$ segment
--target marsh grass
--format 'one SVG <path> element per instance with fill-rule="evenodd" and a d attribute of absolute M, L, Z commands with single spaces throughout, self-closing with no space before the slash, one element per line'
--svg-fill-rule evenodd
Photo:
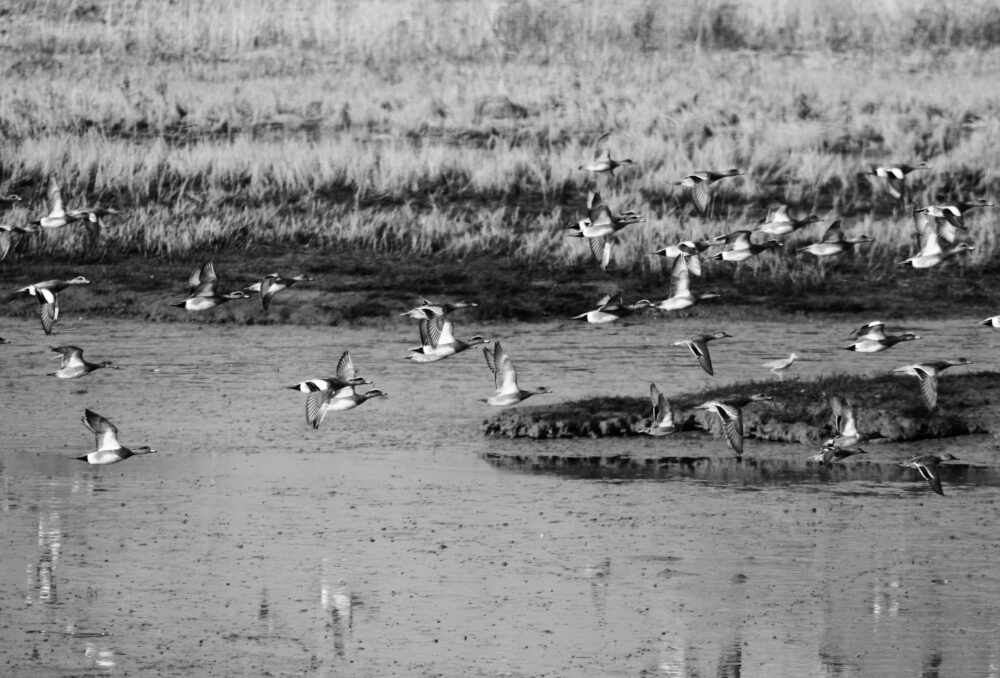
<path fill-rule="evenodd" d="M 859 173 L 871 162 L 927 160 L 933 169 L 909 179 L 916 203 L 952 196 L 996 195 L 1000 173 L 992 151 L 1000 141 L 994 82 L 999 68 L 1000 12 L 994 2 L 843 3 L 754 1 L 673 3 L 512 0 L 497 2 L 343 2 L 257 0 L 215 3 L 206 0 L 99 2 L 14 0 L 5 10 L 8 33 L 7 93 L 0 100 L 0 191 L 23 194 L 26 202 L 2 215 L 11 224 L 43 213 L 45 177 L 57 175 L 70 208 L 96 204 L 119 207 L 125 214 L 108 219 L 98 247 L 72 227 L 20 244 L 14 258 L 54 257 L 108 260 L 135 253 L 182 258 L 215 249 L 242 249 L 283 243 L 431 256 L 492 252 L 534 264 L 580 266 L 591 257 L 585 243 L 565 237 L 565 228 L 584 216 L 587 191 L 598 187 L 616 210 L 636 209 L 648 219 L 618 235 L 614 265 L 662 282 L 664 263 L 648 253 L 673 241 L 716 236 L 757 222 L 775 203 L 786 202 L 826 220 L 734 274 L 730 265 L 708 264 L 706 277 L 819 287 L 835 278 L 860 274 L 874 280 L 899 274 L 894 265 L 912 252 L 910 216 Z M 837 262 L 818 263 L 794 251 L 838 215 L 877 240 Z M 694 169 L 742 168 L 747 176 L 717 184 L 711 218 L 696 217 L 677 182 Z M 998 250 L 994 214 L 983 209 L 968 218 L 975 252 L 949 267 L 959 277 L 988 267 Z M 637 161 L 613 179 L 591 177 L 576 169 L 605 131 L 611 131 L 616 156 Z"/>

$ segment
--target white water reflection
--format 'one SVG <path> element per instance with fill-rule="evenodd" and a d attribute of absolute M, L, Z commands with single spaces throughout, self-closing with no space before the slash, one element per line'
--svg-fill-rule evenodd
<path fill-rule="evenodd" d="M 948 496 L 942 498 L 896 468 L 879 477 L 850 466 L 802 474 L 724 463 L 633 475 L 572 470 L 516 472 L 482 461 L 490 452 L 569 445 L 626 455 L 638 446 L 674 444 L 704 457 L 705 438 L 535 442 L 484 439 L 477 428 L 490 411 L 478 402 L 493 386 L 482 356 L 472 351 L 439 364 L 415 365 L 404 359 L 413 328 L 361 329 L 71 323 L 59 326 L 59 342 L 86 346 L 100 335 L 103 354 L 126 366 L 71 383 L 43 378 L 49 351 L 34 322 L 10 323 L 28 339 L 6 347 L 0 403 L 9 414 L 0 463 L 2 529 L 0 654 L 15 675 L 77 674 L 102 671 L 134 675 L 414 675 L 744 676 L 996 675 L 1000 650 L 1000 577 L 994 563 L 1000 492 L 992 477 L 957 471 L 948 477 Z M 568 323 L 468 328 L 503 340 L 529 382 L 554 387 L 553 401 L 604 392 L 643 395 L 651 379 L 675 392 L 697 388 L 711 380 L 668 342 L 702 328 L 699 320 L 668 321 L 598 329 Z M 864 362 L 838 347 L 845 327 L 743 323 L 726 327 L 735 339 L 712 354 L 721 381 L 768 376 L 755 365 L 795 349 L 800 377 L 841 369 L 888 370 L 903 363 L 952 354 L 953 322 L 908 326 L 928 338 Z M 393 397 L 329 416 L 318 431 L 305 426 L 303 396 L 281 387 L 325 373 L 348 346 L 361 372 Z M 161 452 L 102 469 L 73 461 L 94 442 L 79 420 L 85 406 L 113 419 L 125 445 L 151 444 Z M 962 331 L 953 340 L 980 368 L 991 368 L 997 339 Z M 982 437 L 961 442 L 989 450 L 995 443 Z M 603 359 L 610 344 L 622 350 L 612 365 Z"/>

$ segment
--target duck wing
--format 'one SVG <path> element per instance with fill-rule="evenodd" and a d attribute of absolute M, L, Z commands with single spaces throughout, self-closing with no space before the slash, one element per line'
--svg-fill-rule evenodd
<path fill-rule="evenodd" d="M 904 178 L 900 171 L 897 176 L 898 168 L 893 168 L 885 177 L 886 187 L 891 196 L 898 200 L 902 199 L 905 188 L 904 183 Z"/>
<path fill-rule="evenodd" d="M 312 392 L 307 396 L 306 405 L 306 420 L 314 429 L 318 428 L 320 424 L 325 416 L 327 410 L 326 406 L 329 402 L 334 393 L 334 387 Z M 354 387 L 349 387 L 352 391 Z"/>
<path fill-rule="evenodd" d="M 670 297 L 690 296 L 690 286 L 689 270 L 687 260 L 684 254 L 676 257 L 671 270 L 671 286 Z"/>
<path fill-rule="evenodd" d="M 449 345 L 457 343 L 453 331 L 454 329 L 453 322 L 442 317 L 440 324 L 440 329 L 437 344 L 440 345 Z"/>
<path fill-rule="evenodd" d="M 693 185 L 690 190 L 692 200 L 699 213 L 704 214 L 707 210 L 710 202 L 709 187 L 709 182 L 704 180 L 699 180 Z"/>
<path fill-rule="evenodd" d="M 835 410 L 835 419 L 838 425 L 838 433 L 842 436 L 852 437 L 858 435 L 855 409 L 851 403 L 845 399 L 842 400 L 838 398 L 840 402 L 839 412 Z"/>
<path fill-rule="evenodd" d="M 654 425 L 673 424 L 673 410 L 669 402 L 654 384 L 650 383 L 650 398 L 652 405 L 652 419 Z"/>
<path fill-rule="evenodd" d="M 751 231 L 747 230 L 738 230 L 715 238 L 716 241 L 724 240 L 728 248 L 732 250 L 744 250 L 752 248 L 750 239 Z"/>
<path fill-rule="evenodd" d="M 883 340 L 887 337 L 884 332 L 885 323 L 881 321 L 872 321 L 852 330 L 849 336 L 853 337 L 859 340 L 868 339 L 879 341 Z"/>
<path fill-rule="evenodd" d="M 47 196 L 49 204 L 49 216 L 60 216 L 65 215 L 65 211 L 60 188 L 54 176 L 50 175 L 48 180 L 47 189 Z"/>
<path fill-rule="evenodd" d="M 701 277 L 702 272 L 700 254 L 694 253 L 685 256 L 686 263 L 690 274 Z"/>
<path fill-rule="evenodd" d="M 702 340 L 694 340 L 688 342 L 688 346 L 691 352 L 697 360 L 700 366 L 709 374 L 714 376 L 714 372 L 710 355 L 707 343 Z"/>
<path fill-rule="evenodd" d="M 36 296 L 39 302 L 40 319 L 45 335 L 51 335 L 54 324 L 58 317 L 58 294 L 51 289 L 43 288 L 36 288 Z"/>
<path fill-rule="evenodd" d="M 921 248 L 918 256 L 938 255 L 943 251 L 939 240 L 942 238 L 949 242 L 953 241 L 955 236 L 953 227 L 949 232 L 946 220 L 935 217 L 931 217 L 924 213 L 915 213 L 916 228 L 920 236 L 920 242 Z"/>
<path fill-rule="evenodd" d="M 914 464 L 920 474 L 929 484 L 932 490 L 939 495 L 944 496 L 940 478 L 940 474 L 935 464 L 928 464 L 917 462 Z"/>
<path fill-rule="evenodd" d="M 418 323 L 418 329 L 421 345 L 419 348 L 410 350 L 435 349 L 438 342 L 437 338 L 440 333 L 439 317 L 430 317 L 422 319 Z"/>
<path fill-rule="evenodd" d="M 486 345 L 482 348 L 487 365 L 494 377 L 495 387 L 498 393 L 500 390 L 500 383 L 498 371 L 497 353 L 502 350 L 498 341 L 496 341 L 492 349 Z"/>
<path fill-rule="evenodd" d="M 744 436 L 743 431 L 743 419 L 741 409 L 737 408 L 731 407 L 723 403 L 718 403 L 716 409 L 721 421 L 724 434 L 730 447 L 733 449 L 737 456 L 742 456 Z"/>
<path fill-rule="evenodd" d="M 195 297 L 212 297 L 216 296 L 216 288 L 218 280 L 212 262 L 208 262 L 192 274 L 189 278 L 189 284 L 190 296 Z"/>
<path fill-rule="evenodd" d="M 841 224 L 841 220 L 837 219 L 827 228 L 822 237 L 821 242 L 825 243 L 840 244 L 844 242 L 844 236 Z"/>
<path fill-rule="evenodd" d="M 516 380 L 516 370 L 509 356 L 497 341 L 491 353 L 488 348 L 484 348 L 487 364 L 494 373 L 496 390 L 498 394 L 520 393 Z"/>
<path fill-rule="evenodd" d="M 929 409 L 933 411 L 936 407 L 938 392 L 938 385 L 937 370 L 932 368 L 930 369 L 922 365 L 916 365 L 914 371 L 919 381 L 922 395 Z"/>
<path fill-rule="evenodd" d="M 612 214 L 609 206 L 603 200 L 599 192 L 595 191 L 589 195 L 588 206 L 589 216 L 592 228 L 595 228 L 599 226 L 613 223 Z"/>
<path fill-rule="evenodd" d="M 607 142 L 609 141 L 612 132 L 608 132 L 599 137 L 595 144 L 594 159 L 595 161 L 610 160 L 610 148 Z"/>
<path fill-rule="evenodd" d="M 109 420 L 98 414 L 86 408 L 82 420 L 86 427 L 95 434 L 95 443 L 97 451 L 110 450 L 119 450 L 121 447 L 117 439 L 118 430 Z"/>
<path fill-rule="evenodd" d="M 276 285 L 277 279 L 273 276 L 267 276 L 261 281 L 260 294 L 261 301 L 264 310 L 268 310 L 272 298 L 284 287 Z"/>
<path fill-rule="evenodd" d="M 0 232 L 0 260 L 6 259 L 11 249 L 13 241 L 13 234 L 9 231 Z"/>
<path fill-rule="evenodd" d="M 62 355 L 60 368 L 73 367 L 80 367 L 86 365 L 82 357 L 83 351 L 81 348 L 73 346 L 64 346 L 62 347 L 50 347 L 53 352 L 61 353 Z"/>
<path fill-rule="evenodd" d="M 612 244 L 606 237 L 588 238 L 592 255 L 602 270 L 606 270 L 610 263 Z"/>
<path fill-rule="evenodd" d="M 356 370 L 348 349 L 344 351 L 344 352 L 338 361 L 335 372 L 338 378 L 344 381 L 345 383 L 357 377 Z"/>

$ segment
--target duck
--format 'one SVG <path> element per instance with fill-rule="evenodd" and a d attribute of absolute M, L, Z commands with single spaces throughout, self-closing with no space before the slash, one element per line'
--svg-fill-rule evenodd
<path fill-rule="evenodd" d="M 648 427 L 637 429 L 637 433 L 658 437 L 670 434 L 676 431 L 675 411 L 669 402 L 656 386 L 655 383 L 651 383 L 649 392 L 652 409 L 651 421 Z"/>
<path fill-rule="evenodd" d="M 335 376 L 318 379 L 310 379 L 284 388 L 305 393 L 311 393 L 331 389 L 337 390 L 355 386 L 372 384 L 374 382 L 359 377 L 348 348 L 341 355 L 335 369 Z"/>
<path fill-rule="evenodd" d="M 747 396 L 736 396 L 708 401 L 694 408 L 712 412 L 718 416 L 728 444 L 738 457 L 742 457 L 744 438 L 742 408 L 751 402 L 773 400 L 770 396 L 760 393 Z"/>
<path fill-rule="evenodd" d="M 711 340 L 723 338 L 730 338 L 732 336 L 721 330 L 709 333 L 704 333 L 693 335 L 685 339 L 674 342 L 673 345 L 678 346 L 686 346 L 698 361 L 699 365 L 710 375 L 714 375 L 712 363 L 707 344 Z"/>
<path fill-rule="evenodd" d="M 884 351 L 901 342 L 920 339 L 921 337 L 910 332 L 899 335 L 885 335 L 884 330 L 885 323 L 881 321 L 872 321 L 851 332 L 857 340 L 844 349 L 864 353 L 876 353 Z"/>
<path fill-rule="evenodd" d="M 286 289 L 300 282 L 309 282 L 315 279 L 305 274 L 291 277 L 284 277 L 277 273 L 273 273 L 264 276 L 261 280 L 243 289 L 242 292 L 246 294 L 259 293 L 263 308 L 267 312 L 272 299 L 277 293 Z"/>
<path fill-rule="evenodd" d="M 621 166 L 635 164 L 632 159 L 612 159 L 610 149 L 607 143 L 612 133 L 608 132 L 601 136 L 595 144 L 595 148 L 593 160 L 585 164 L 578 167 L 579 170 L 588 171 L 594 173 L 607 173 L 613 177 L 614 171 Z"/>
<path fill-rule="evenodd" d="M 808 461 L 820 462 L 827 466 L 832 466 L 833 462 L 841 461 L 857 454 L 867 454 L 867 450 L 859 448 L 848 449 L 827 445 L 822 448 L 820 453 L 814 455 L 808 458 Z"/>
<path fill-rule="evenodd" d="M 532 396 L 551 393 L 550 389 L 543 386 L 533 390 L 526 390 L 520 389 L 517 383 L 517 376 L 515 367 L 509 356 L 498 341 L 496 341 L 491 352 L 490 347 L 484 347 L 483 352 L 488 366 L 494 376 L 496 394 L 489 398 L 479 400 L 493 406 L 506 406 L 516 404 Z"/>
<path fill-rule="evenodd" d="M 867 235 L 862 235 L 854 239 L 849 239 L 844 236 L 841 220 L 837 218 L 827 229 L 824 233 L 821 240 L 800 248 L 798 252 L 806 252 L 820 258 L 842 254 L 857 245 L 875 241 Z"/>
<path fill-rule="evenodd" d="M 779 381 L 783 381 L 783 373 L 791 368 L 793 364 L 798 357 L 796 353 L 792 352 L 787 359 L 785 358 L 769 361 L 761 365 L 763 367 L 768 368 L 771 373 L 775 374 L 779 377 Z"/>
<path fill-rule="evenodd" d="M 713 292 L 698 294 L 692 293 L 690 289 L 690 271 L 688 266 L 689 258 L 683 255 L 674 258 L 671 271 L 671 281 L 670 296 L 652 307 L 662 311 L 674 311 L 686 309 L 703 300 L 717 298 L 721 295 Z"/>
<path fill-rule="evenodd" d="M 974 364 L 973 362 L 964 358 L 958 358 L 924 362 L 900 367 L 891 370 L 895 373 L 910 375 L 917 377 L 923 398 L 928 408 L 932 412 L 936 409 L 938 394 L 938 377 L 941 372 L 950 367 Z"/>
<path fill-rule="evenodd" d="M 50 175 L 48 179 L 47 188 L 47 197 L 49 205 L 49 211 L 46 215 L 28 223 L 37 225 L 43 228 L 52 229 L 60 228 L 74 222 L 79 220 L 80 216 L 75 216 L 70 214 L 65 210 L 60 188 L 54 176 Z"/>
<path fill-rule="evenodd" d="M 229 301 L 250 298 L 244 290 L 238 290 L 224 295 L 217 292 L 218 279 L 214 270 L 214 262 L 209 262 L 195 270 L 189 278 L 189 297 L 183 301 L 170 305 L 174 307 L 183 308 L 189 312 L 197 312 L 213 308 Z"/>
<path fill-rule="evenodd" d="M 897 265 L 909 265 L 915 268 L 927 268 L 932 267 L 956 255 L 970 252 L 974 250 L 974 246 L 964 243 L 959 243 L 949 250 L 943 251 L 937 241 L 936 236 L 932 233 L 919 254 L 901 262 Z"/>
<path fill-rule="evenodd" d="M 68 210 L 66 215 L 76 221 L 83 221 L 87 222 L 89 234 L 91 238 L 97 238 L 100 234 L 104 226 L 104 218 L 115 215 L 120 215 L 121 211 L 113 208 L 99 207 L 87 207 L 85 208 Z"/>
<path fill-rule="evenodd" d="M 880 320 L 874 320 L 866 323 L 854 329 L 849 333 L 848 337 L 858 339 L 878 339 L 885 336 L 884 330 L 886 323 Z"/>
<path fill-rule="evenodd" d="M 569 237 L 589 238 L 590 250 L 603 271 L 610 264 L 611 244 L 606 238 L 631 224 L 645 221 L 644 217 L 631 210 L 618 214 L 613 213 L 596 190 L 589 194 L 588 205 L 589 216 L 570 228 Z"/>
<path fill-rule="evenodd" d="M 603 199 L 598 191 L 592 191 L 588 199 L 588 208 L 589 216 L 570 228 L 570 237 L 598 238 L 611 235 L 634 223 L 645 221 L 644 217 L 631 210 L 616 215 Z"/>
<path fill-rule="evenodd" d="M 17 240 L 23 234 L 31 234 L 37 231 L 38 226 L 33 224 L 21 225 L 0 224 L 0 261 L 6 258 Z"/>
<path fill-rule="evenodd" d="M 17 290 L 18 293 L 25 293 L 35 297 L 39 304 L 40 317 L 43 330 L 46 335 L 51 335 L 55 323 L 59 315 L 59 293 L 68 287 L 91 284 L 89 280 L 81 275 L 68 280 L 48 280 L 36 283 Z"/>
<path fill-rule="evenodd" d="M 437 303 L 424 298 L 420 298 L 418 306 L 403 313 L 400 315 L 419 320 L 445 316 L 457 310 L 465 308 L 473 308 L 478 307 L 478 303 L 473 301 L 463 300 L 453 303 L 446 302 L 442 303 Z"/>
<path fill-rule="evenodd" d="M 932 490 L 939 495 L 944 496 L 940 478 L 940 473 L 938 469 L 938 465 L 943 462 L 958 460 L 953 454 L 948 453 L 943 455 L 922 455 L 913 457 L 898 464 L 903 467 L 916 469 L 920 474 L 929 484 Z"/>
<path fill-rule="evenodd" d="M 679 256 L 685 256 L 688 270 L 691 275 L 700 276 L 702 271 L 700 254 L 704 251 L 713 246 L 713 241 L 709 240 L 688 240 L 656 250 L 653 254 L 664 257 L 669 260 L 672 261 Z"/>
<path fill-rule="evenodd" d="M 907 164 L 894 164 L 874 166 L 862 174 L 876 177 L 882 181 L 888 193 L 899 201 L 905 199 L 906 190 L 905 179 L 908 174 L 915 171 L 932 169 L 924 161 L 915 166 Z"/>
<path fill-rule="evenodd" d="M 789 211 L 790 209 L 789 205 L 785 204 L 780 206 L 761 223 L 754 226 L 752 230 L 774 236 L 786 236 L 810 224 L 822 221 L 818 216 L 812 215 L 799 219 L 792 217 Z"/>
<path fill-rule="evenodd" d="M 861 443 L 881 436 L 877 434 L 867 433 L 863 434 L 858 431 L 856 413 L 855 408 L 849 400 L 834 395 L 829 401 L 831 409 L 835 436 L 823 442 L 823 448 L 832 447 L 838 449 L 845 449 L 852 448 Z"/>
<path fill-rule="evenodd" d="M 318 429 L 328 411 L 345 411 L 356 408 L 369 400 L 380 398 L 387 398 L 388 394 L 378 389 L 373 389 L 363 393 L 357 393 L 353 385 L 338 389 L 334 387 L 310 393 L 306 403 L 306 420 L 314 429 Z"/>
<path fill-rule="evenodd" d="M 99 363 L 92 363 L 83 359 L 83 349 L 75 346 L 64 346 L 60 347 L 50 347 L 51 351 L 61 354 L 61 368 L 54 373 L 50 373 L 46 376 L 53 376 L 64 379 L 78 378 L 102 368 L 121 369 L 111 361 L 103 361 Z"/>
<path fill-rule="evenodd" d="M 609 294 L 599 300 L 595 309 L 575 316 L 571 319 L 583 320 L 593 324 L 605 324 L 613 322 L 621 318 L 626 317 L 651 306 L 651 302 L 644 298 L 630 304 L 625 304 L 620 296 L 613 297 Z"/>
<path fill-rule="evenodd" d="M 751 230 L 739 230 L 714 238 L 718 242 L 725 241 L 724 250 L 713 255 L 712 259 L 733 262 L 741 262 L 768 250 L 782 247 L 782 243 L 776 240 L 769 240 L 763 243 L 752 243 L 750 239 L 751 235 Z"/>
<path fill-rule="evenodd" d="M 699 213 L 705 214 L 708 209 L 710 201 L 710 185 L 717 181 L 730 177 L 741 176 L 743 173 L 737 169 L 733 168 L 724 172 L 704 171 L 698 171 L 686 176 L 682 181 L 675 184 L 687 189 L 694 204 Z"/>
<path fill-rule="evenodd" d="M 407 357 L 415 362 L 422 363 L 432 362 L 444 359 L 462 352 L 473 347 L 491 341 L 479 335 L 473 336 L 466 341 L 458 339 L 454 336 L 453 322 L 443 316 L 437 316 L 432 318 L 425 318 L 419 322 L 419 330 L 421 345 L 410 349 L 410 353 Z"/>
<path fill-rule="evenodd" d="M 966 230 L 967 228 L 964 223 L 964 213 L 974 208 L 995 206 L 994 203 L 983 200 L 974 200 L 969 202 L 961 201 L 956 201 L 920 207 L 914 210 L 914 214 L 924 214 L 938 221 L 943 221 L 958 229 Z"/>
<path fill-rule="evenodd" d="M 915 212 L 916 229 L 920 242 L 920 249 L 917 254 L 897 264 L 900 265 L 908 265 L 914 268 L 930 268 L 956 255 L 975 249 L 966 243 L 959 243 L 947 251 L 942 245 L 942 239 L 946 242 L 953 242 L 956 236 L 953 226 L 945 220 L 936 221 L 936 227 L 926 215 Z"/>
<path fill-rule="evenodd" d="M 157 451 L 148 446 L 143 446 L 133 449 L 123 447 L 118 440 L 118 430 L 108 419 L 86 408 L 82 421 L 87 428 L 95 434 L 96 450 L 86 455 L 74 459 L 96 465 L 103 465 L 117 463 L 133 456 L 153 453 Z"/>
<path fill-rule="evenodd" d="M 1000 329 L 1000 315 L 996 315 L 985 319 L 978 323 L 982 325 L 988 326 L 994 329 Z"/>

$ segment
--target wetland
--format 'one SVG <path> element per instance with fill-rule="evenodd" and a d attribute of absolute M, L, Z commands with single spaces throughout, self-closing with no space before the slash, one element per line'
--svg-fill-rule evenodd
<path fill-rule="evenodd" d="M 897 266 L 914 252 L 914 206 L 998 194 L 1000 16 L 994 3 L 651 2 L 352 2 L 89 2 L 16 0 L 3 8 L 5 94 L 0 99 L 0 198 L 0 224 L 21 226 L 47 212 L 46 179 L 58 179 L 67 208 L 118 208 L 101 226 L 4 232 L 13 247 L 0 262 L 0 406 L 6 414 L 0 454 L 0 673 L 16 676 L 737 676 L 997 676 L 1000 662 L 1000 584 L 996 568 L 1000 478 L 992 384 L 999 333 L 977 323 L 999 311 L 996 208 L 971 211 L 958 238 L 975 249 L 929 271 Z M 490 423 L 590 399 L 637 423 L 649 415 L 649 382 L 672 398 L 758 386 L 809 412 L 814 430 L 769 441 L 763 418 L 750 422 L 743 460 L 734 459 L 722 438 L 696 429 L 671 435 L 517 439 L 483 434 Z M 787 238 L 781 248 L 739 265 L 707 260 L 692 289 L 721 296 L 680 313 L 647 313 L 603 327 L 570 320 L 608 293 L 655 301 L 669 296 L 669 263 L 651 252 L 681 240 L 711 238 L 756 224 L 780 203 L 822 221 Z M 968 422 L 960 436 L 873 442 L 868 455 L 828 466 L 811 462 L 830 390 L 849 382 L 868 425 L 921 416 L 917 384 L 886 375 L 901 364 L 962 356 L 975 363 L 942 376 L 938 422 Z M 456 334 L 504 341 L 524 386 L 552 389 L 502 414 L 480 402 L 495 386 L 478 348 L 426 366 L 405 359 L 418 331 L 400 314 L 420 297 L 480 304 L 455 315 Z M 387 398 L 328 415 L 316 431 L 304 421 L 305 395 L 283 387 L 330 373 L 345 349 Z M 222 291 L 241 289 L 273 271 L 316 277 L 281 293 L 266 312 L 255 298 L 192 314 L 178 309 L 190 272 L 213 260 Z M 566 229 L 582 217 L 594 189 L 617 211 L 635 209 L 646 219 L 618 233 L 607 272 Z M 125 446 L 151 445 L 159 451 L 102 468 L 75 461 L 95 444 L 80 419 L 87 408 L 112 420 Z M 843 351 L 849 329 L 876 318 L 924 337 L 872 356 Z M 41 333 L 36 301 L 13 292 L 33 282 L 78 275 L 93 282 L 64 292 L 53 335 Z M 90 360 L 112 359 L 121 367 L 70 380 L 52 379 L 49 346 L 80 345 Z M 676 184 L 692 171 L 736 167 L 744 175 L 720 185 L 705 216 Z M 839 217 L 847 234 L 875 240 L 832 262 L 798 252 Z M 896 201 L 865 171 L 883 162 L 926 162 L 931 169 L 909 177 L 907 201 Z M 674 340 L 719 327 L 733 336 L 712 347 L 717 377 L 708 377 Z M 611 178 L 578 171 L 609 131 L 616 155 L 636 161 Z M 943 498 L 899 460 L 947 451 L 959 458 L 942 466 Z M 779 385 L 761 365 L 795 350 L 801 358 Z"/>

